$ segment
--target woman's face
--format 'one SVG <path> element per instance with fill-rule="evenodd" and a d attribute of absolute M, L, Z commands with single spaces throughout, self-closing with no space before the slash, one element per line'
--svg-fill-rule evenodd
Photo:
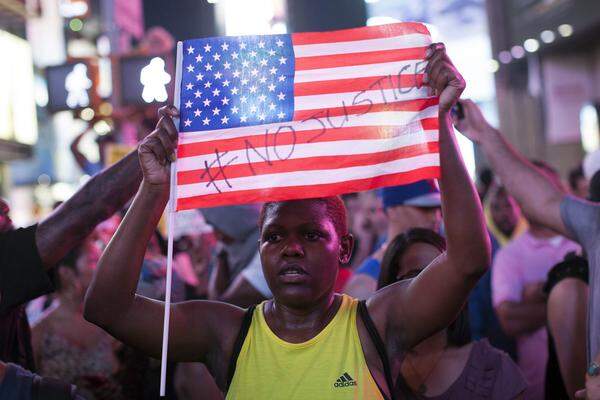
<path fill-rule="evenodd" d="M 278 203 L 269 208 L 263 224 L 260 242 L 260 255 L 265 277 L 275 298 L 284 304 L 301 307 L 313 303 L 332 292 L 337 275 L 340 262 L 347 262 L 350 257 L 352 246 L 351 236 L 339 237 L 332 221 L 326 212 L 326 205 L 313 199 Z"/>
<path fill-rule="evenodd" d="M 399 267 L 396 279 L 402 279 L 416 276 L 418 271 L 422 270 L 426 267 L 436 258 L 441 254 L 440 250 L 434 246 L 429 244 L 420 242 L 420 243 L 411 244 L 399 260 Z"/>

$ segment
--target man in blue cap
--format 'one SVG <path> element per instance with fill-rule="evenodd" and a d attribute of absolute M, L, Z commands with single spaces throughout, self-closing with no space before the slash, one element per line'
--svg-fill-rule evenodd
<path fill-rule="evenodd" d="M 376 291 L 378 278 L 380 270 L 380 264 L 388 244 L 396 236 L 411 228 L 426 228 L 439 231 L 441 219 L 441 202 L 440 193 L 435 180 L 423 180 L 411 184 L 382 188 L 379 193 L 388 222 L 386 239 L 380 247 L 359 266 L 343 291 L 354 297 L 361 299 L 366 298 Z"/>

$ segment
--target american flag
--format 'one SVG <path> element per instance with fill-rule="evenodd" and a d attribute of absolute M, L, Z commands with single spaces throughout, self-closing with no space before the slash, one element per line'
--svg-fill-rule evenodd
<path fill-rule="evenodd" d="M 209 38 L 184 41 L 179 48 L 178 60 L 180 71 L 180 132 L 176 168 L 176 210 L 232 204 L 327 196 L 413 182 L 439 176 L 437 98 L 428 96 L 427 89 L 421 86 L 426 48 L 432 41 L 425 25 L 418 23 L 399 23 L 329 32 Z"/>

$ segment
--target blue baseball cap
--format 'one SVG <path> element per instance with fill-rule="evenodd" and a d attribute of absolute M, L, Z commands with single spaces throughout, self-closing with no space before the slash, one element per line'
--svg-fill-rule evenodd
<path fill-rule="evenodd" d="M 411 184 L 397 186 L 385 187 L 379 190 L 379 196 L 382 198 L 384 210 L 390 207 L 399 206 L 428 207 L 433 208 L 441 206 L 441 196 L 437 185 L 434 180 L 422 180 Z"/>

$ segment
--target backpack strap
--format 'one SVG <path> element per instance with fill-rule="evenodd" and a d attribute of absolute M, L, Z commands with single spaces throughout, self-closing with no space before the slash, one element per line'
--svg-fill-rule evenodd
<path fill-rule="evenodd" d="M 377 351 L 382 363 L 385 377 L 389 390 L 391 400 L 395 400 L 393 382 L 389 360 L 385 346 L 368 312 L 365 300 L 358 301 L 358 312 Z"/>
<path fill-rule="evenodd" d="M 237 337 L 234 346 L 232 354 L 230 359 L 226 384 L 227 391 L 228 390 L 232 380 L 235 373 L 236 366 L 238 357 L 244 342 L 249 330 L 251 324 L 254 311 L 256 307 L 255 305 L 251 305 L 246 311 Z"/>

